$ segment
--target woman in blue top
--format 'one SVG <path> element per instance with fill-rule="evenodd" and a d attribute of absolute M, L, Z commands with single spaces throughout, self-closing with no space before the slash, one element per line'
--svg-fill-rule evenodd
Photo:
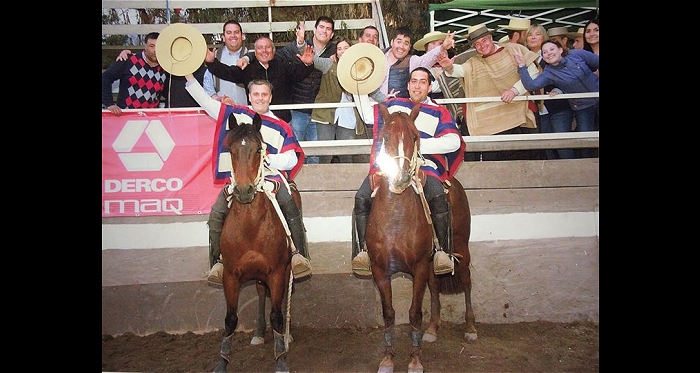
<path fill-rule="evenodd" d="M 513 54 L 523 86 L 529 91 L 537 90 L 551 84 L 559 88 L 564 93 L 578 93 L 599 92 L 599 77 L 592 72 L 599 70 L 599 56 L 586 50 L 570 50 L 563 48 L 558 41 L 550 39 L 543 42 L 541 48 L 543 70 L 534 80 L 528 72 L 523 55 L 519 53 Z M 574 98 L 568 100 L 570 106 L 574 113 L 577 125 L 575 131 L 595 131 L 595 119 L 599 103 L 599 98 Z M 550 92 L 550 96 L 555 96 L 557 92 Z"/>

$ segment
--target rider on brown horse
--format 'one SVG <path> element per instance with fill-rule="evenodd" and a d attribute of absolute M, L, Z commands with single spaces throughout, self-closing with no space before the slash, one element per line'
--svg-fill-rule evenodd
<path fill-rule="evenodd" d="M 280 171 L 289 182 L 291 187 L 296 187 L 292 180 L 304 163 L 304 153 L 294 135 L 290 125 L 277 117 L 269 109 L 272 97 L 272 84 L 266 80 L 253 80 L 248 84 L 249 100 L 251 105 L 247 107 L 224 101 L 220 102 L 213 99 L 206 94 L 201 86 L 191 75 L 186 75 L 187 81 L 186 89 L 199 104 L 213 118 L 217 120 L 217 144 L 223 143 L 228 115 L 225 105 L 231 105 L 234 109 L 239 107 L 249 113 L 261 115 L 266 130 L 262 131 L 263 139 L 267 146 L 267 156 L 270 168 Z M 311 274 L 311 268 L 301 213 L 285 186 L 277 187 L 276 199 L 288 225 L 293 243 L 297 250 L 292 258 L 292 272 L 295 278 L 305 277 Z M 213 285 L 222 285 L 223 265 L 220 261 L 220 251 L 219 242 L 224 221 L 229 210 L 229 203 L 226 195 L 227 183 L 219 194 L 210 212 L 208 223 L 209 228 L 210 260 L 211 269 L 207 281 Z M 230 176 L 230 171 L 219 169 L 218 151 L 215 160 L 215 179 L 224 179 Z"/>
<path fill-rule="evenodd" d="M 422 105 L 415 124 L 421 134 L 420 151 L 426 162 L 421 169 L 427 176 L 424 188 L 425 196 L 428 202 L 435 231 L 440 246 L 434 256 L 434 273 L 439 274 L 452 273 L 454 269 L 453 256 L 453 246 L 449 243 L 450 211 L 442 182 L 450 177 L 463 157 L 466 146 L 455 122 L 448 110 L 432 101 L 428 96 L 433 78 L 429 71 L 421 66 L 411 71 L 407 88 L 411 99 L 398 98 L 387 100 L 385 104 L 390 112 L 403 111 L 410 113 L 414 105 L 418 103 Z M 372 202 L 371 195 L 370 177 L 380 170 L 375 161 L 382 141 L 378 138 L 384 121 L 379 112 L 379 108 L 374 106 L 374 133 L 373 148 L 370 161 L 371 166 L 369 176 L 365 178 L 355 196 L 354 213 L 360 252 L 352 261 L 353 272 L 359 275 L 370 275 L 370 261 L 366 251 L 365 232 Z"/>

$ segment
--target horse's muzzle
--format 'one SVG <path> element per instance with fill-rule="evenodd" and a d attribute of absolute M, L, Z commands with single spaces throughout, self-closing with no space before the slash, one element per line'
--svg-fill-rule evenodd
<path fill-rule="evenodd" d="M 255 197 L 256 189 L 254 185 L 249 184 L 247 185 L 238 185 L 234 186 L 233 190 L 233 194 L 237 201 L 242 204 L 248 204 L 252 202 Z"/>

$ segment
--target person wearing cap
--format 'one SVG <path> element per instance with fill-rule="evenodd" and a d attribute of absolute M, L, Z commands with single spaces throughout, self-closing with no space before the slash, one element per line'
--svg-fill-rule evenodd
<path fill-rule="evenodd" d="M 507 30 L 508 42 L 513 43 L 518 43 L 524 46 L 526 45 L 525 33 L 528 29 L 531 23 L 530 19 L 512 18 L 509 21 L 508 25 L 499 25 L 500 28 Z"/>
<path fill-rule="evenodd" d="M 578 93 L 599 92 L 599 77 L 593 73 L 599 68 L 599 56 L 589 51 L 564 48 L 557 40 L 549 39 L 542 44 L 542 58 L 545 63 L 542 73 L 535 77 L 531 76 L 527 68 L 524 56 L 517 50 L 513 55 L 514 59 L 518 66 L 518 72 L 525 88 L 529 90 L 536 90 L 551 84 L 559 89 L 564 93 Z M 599 99 L 595 97 L 585 97 L 583 98 L 571 98 L 567 100 L 574 114 L 577 132 L 588 131 L 595 131 L 595 120 L 597 112 Z M 594 157 L 594 150 L 584 148 L 579 152 L 583 158 Z"/>
<path fill-rule="evenodd" d="M 580 26 L 576 32 L 568 34 L 567 37 L 571 40 L 573 40 L 572 49 L 583 49 L 584 47 L 584 28 Z"/>
<path fill-rule="evenodd" d="M 437 62 L 429 69 L 434 79 L 431 86 L 431 90 L 429 95 L 431 99 L 454 98 L 465 98 L 464 91 L 460 79 L 448 77 L 443 73 L 443 68 Z M 419 40 L 414 43 L 414 49 L 418 51 L 429 51 L 443 44 L 446 34 L 439 31 L 433 31 L 426 34 Z M 460 128 L 463 126 L 463 104 L 458 103 L 452 104 L 445 104 Z"/>
<path fill-rule="evenodd" d="M 573 49 L 569 37 L 568 38 L 569 33 L 567 27 L 554 27 L 547 30 L 547 34 L 549 38 L 556 40 L 564 47 L 569 49 Z"/>
<path fill-rule="evenodd" d="M 160 98 L 163 92 L 168 74 L 164 68 L 160 65 L 156 56 L 156 44 L 160 33 L 153 32 L 146 35 L 145 40 L 145 47 L 142 53 L 133 54 L 127 59 L 114 61 L 102 74 L 102 105 L 115 116 L 120 116 L 123 109 L 159 108 Z M 112 91 L 112 84 L 119 79 L 119 91 L 115 103 Z"/>
<path fill-rule="evenodd" d="M 431 100 L 428 95 L 433 77 L 427 68 L 418 66 L 411 71 L 406 88 L 411 98 L 398 98 L 389 99 L 384 103 L 390 113 L 401 111 L 409 113 L 415 105 L 420 105 L 420 113 L 414 122 L 421 134 L 420 150 L 425 159 L 425 164 L 420 168 L 426 175 L 426 182 L 424 187 L 425 197 L 429 204 L 432 221 L 439 244 L 433 259 L 434 265 L 434 273 L 438 275 L 454 272 L 453 249 L 449 244 L 449 229 L 451 218 L 443 183 L 456 173 L 463 161 L 466 145 L 453 118 L 447 109 Z M 373 108 L 375 120 L 369 175 L 365 178 L 355 195 L 354 215 L 359 253 L 352 260 L 353 273 L 363 276 L 371 275 L 371 265 L 367 251 L 365 236 L 372 200 L 372 191 L 369 180 L 380 169 L 376 162 L 381 144 L 380 134 L 383 123 L 383 119 L 379 112 L 379 108 L 376 104 Z"/>
<path fill-rule="evenodd" d="M 453 59 L 443 58 L 438 61 L 444 69 L 447 76 L 462 78 L 462 84 L 465 90 L 466 97 L 486 97 L 499 96 L 502 102 L 467 102 L 465 118 L 470 135 L 521 134 L 526 133 L 520 127 L 536 128 L 535 104 L 531 111 L 527 100 L 513 101 L 515 96 L 524 94 L 528 91 L 522 84 L 512 55 L 516 50 L 525 56 L 528 68 L 535 77 L 538 73 L 535 61 L 538 56 L 519 43 L 507 43 L 503 46 L 499 46 L 493 41 L 492 31 L 482 24 L 469 27 L 467 35 L 468 42 L 475 48 L 477 54 L 461 64 L 455 64 Z M 482 160 L 512 160 L 522 156 L 533 157 L 531 152 L 515 151 L 500 151 L 481 153 Z"/>

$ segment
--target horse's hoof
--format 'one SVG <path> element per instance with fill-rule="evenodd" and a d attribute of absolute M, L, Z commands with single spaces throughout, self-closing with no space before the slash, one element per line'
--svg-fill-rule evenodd
<path fill-rule="evenodd" d="M 413 367 L 413 368 L 409 366 L 407 373 L 423 373 L 423 367 L 421 366 L 417 367 Z"/>
<path fill-rule="evenodd" d="M 477 333 L 473 333 L 465 332 L 464 336 L 464 340 L 468 342 L 473 342 L 477 340 Z"/>
<path fill-rule="evenodd" d="M 394 368 L 392 364 L 391 366 L 386 365 L 384 366 L 380 365 L 378 370 L 377 373 L 393 373 Z"/>
<path fill-rule="evenodd" d="M 431 343 L 436 341 L 437 339 L 437 335 L 430 333 L 426 332 L 423 334 L 422 341 Z"/>
<path fill-rule="evenodd" d="M 213 372 L 216 373 L 226 373 L 226 370 L 227 362 L 223 361 L 220 361 L 215 368 Z"/>
<path fill-rule="evenodd" d="M 250 345 L 259 345 L 264 344 L 264 339 L 263 337 L 255 336 L 251 339 Z"/>

